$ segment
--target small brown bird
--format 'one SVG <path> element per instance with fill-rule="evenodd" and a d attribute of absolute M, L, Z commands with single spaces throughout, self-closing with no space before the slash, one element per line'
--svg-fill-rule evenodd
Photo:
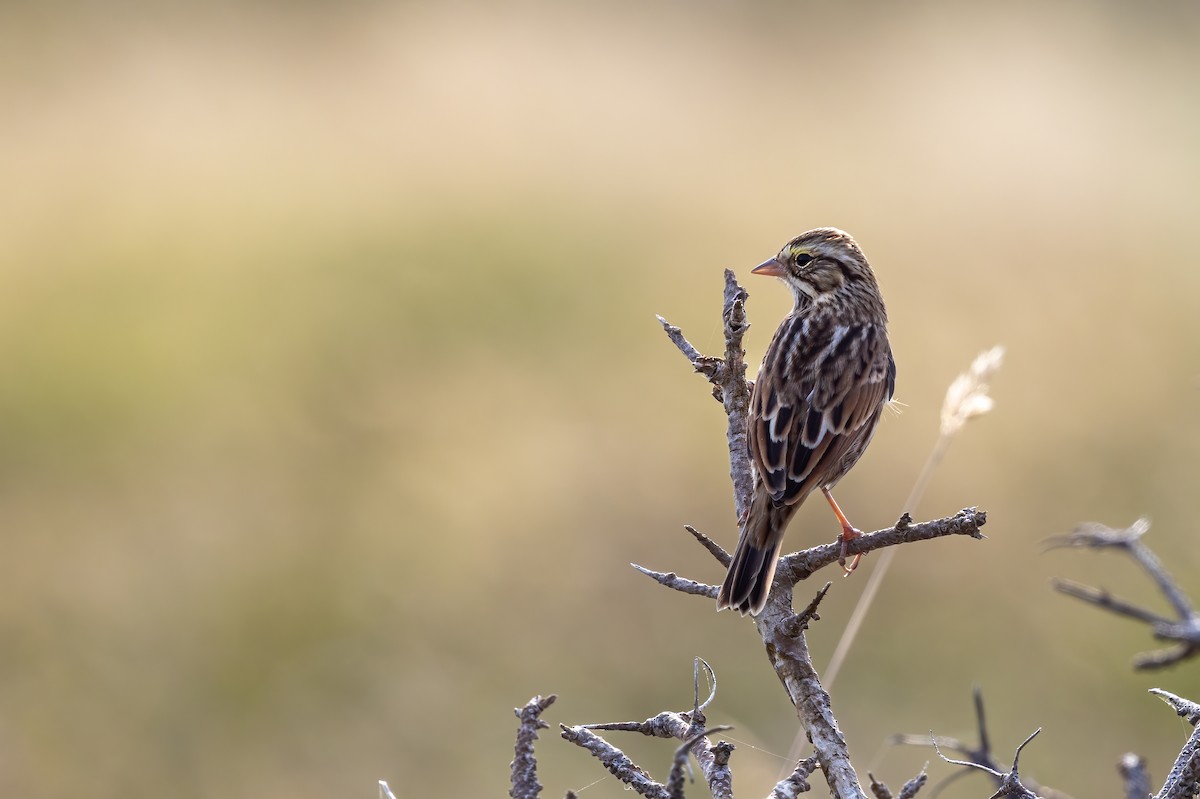
<path fill-rule="evenodd" d="M 842 525 L 843 568 L 845 543 L 862 534 L 848 522 L 829 491 L 855 465 L 870 442 L 885 404 L 893 397 L 896 369 L 886 331 L 886 312 L 873 272 L 857 243 L 844 231 L 819 227 L 790 240 L 775 257 L 754 268 L 753 273 L 778 277 L 792 289 L 796 303 L 771 340 L 751 395 L 748 435 L 755 478 L 752 502 L 740 522 L 739 542 L 717 600 L 718 609 L 731 608 L 756 615 L 764 608 L 774 575 L 786 526 L 809 494 L 820 488 Z"/>

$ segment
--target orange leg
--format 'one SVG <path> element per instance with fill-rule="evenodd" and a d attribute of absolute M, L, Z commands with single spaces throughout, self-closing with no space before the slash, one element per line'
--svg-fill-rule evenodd
<path fill-rule="evenodd" d="M 847 542 L 859 537 L 864 534 L 852 525 L 841 510 L 828 488 L 822 488 L 822 492 L 842 526 L 841 547 L 841 554 L 839 558 L 839 563 L 843 568 L 844 576 L 849 576 L 857 567 L 862 557 L 862 553 L 856 554 L 849 567 L 846 566 Z"/>

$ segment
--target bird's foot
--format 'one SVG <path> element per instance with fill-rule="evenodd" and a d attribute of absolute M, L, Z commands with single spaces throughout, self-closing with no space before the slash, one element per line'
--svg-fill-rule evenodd
<path fill-rule="evenodd" d="M 843 531 L 840 537 L 840 553 L 838 562 L 844 572 L 843 576 L 846 577 L 850 576 L 858 566 L 864 553 L 856 553 L 853 558 L 848 567 L 846 563 L 849 542 L 864 535 L 861 531 L 846 523 L 843 527 Z"/>

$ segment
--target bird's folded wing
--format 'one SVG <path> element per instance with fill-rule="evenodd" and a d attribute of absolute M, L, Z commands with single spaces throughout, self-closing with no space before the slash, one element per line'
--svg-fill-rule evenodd
<path fill-rule="evenodd" d="M 892 397 L 896 371 L 884 329 L 875 325 L 836 326 L 826 335 L 792 339 L 790 357 L 774 359 L 777 368 L 763 370 L 752 395 L 750 445 L 752 458 L 765 486 L 777 504 L 791 504 L 802 500 L 813 490 L 841 476 L 847 456 L 857 449 L 859 453 L 872 433 L 883 404 Z M 770 375 L 780 375 L 783 380 L 773 381 Z M 784 342 L 772 341 L 772 349 Z M 767 365 L 773 361 L 769 351 Z M 788 335 L 782 327 L 779 335 Z"/>

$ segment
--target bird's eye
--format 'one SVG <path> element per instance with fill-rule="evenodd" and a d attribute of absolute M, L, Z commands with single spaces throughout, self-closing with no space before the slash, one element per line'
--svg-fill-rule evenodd
<path fill-rule="evenodd" d="M 813 256 L 807 253 L 803 253 L 795 256 L 794 260 L 796 265 L 800 267 L 804 267 L 813 261 Z"/>

